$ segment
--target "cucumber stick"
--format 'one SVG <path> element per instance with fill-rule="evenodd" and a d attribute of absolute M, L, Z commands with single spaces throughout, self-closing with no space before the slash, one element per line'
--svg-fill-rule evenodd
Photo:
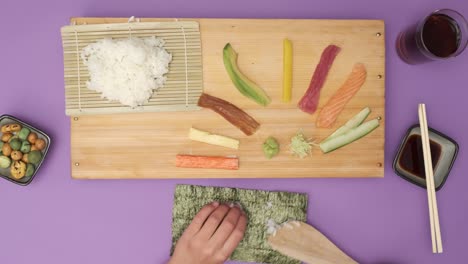
<path fill-rule="evenodd" d="M 324 141 L 319 145 L 323 153 L 327 153 L 344 146 L 353 142 L 365 136 L 371 132 L 379 126 L 379 119 L 373 119 L 362 124 L 356 127 L 351 129 L 345 133 Z"/>
<path fill-rule="evenodd" d="M 229 76 L 233 83 L 239 91 L 245 96 L 251 99 L 259 104 L 263 106 L 267 106 L 271 101 L 265 91 L 252 81 L 243 74 L 238 67 L 237 62 L 237 54 L 229 43 L 224 46 L 223 52 L 223 59 L 226 70 Z"/>
<path fill-rule="evenodd" d="M 352 129 L 361 125 L 371 112 L 370 108 L 366 107 L 353 117 L 345 124 L 341 127 L 339 128 L 333 133 L 322 142 L 324 142 L 336 137 L 342 135 L 346 133 Z"/>

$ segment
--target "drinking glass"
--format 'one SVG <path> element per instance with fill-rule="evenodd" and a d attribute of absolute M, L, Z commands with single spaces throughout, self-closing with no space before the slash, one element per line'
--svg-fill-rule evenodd
<path fill-rule="evenodd" d="M 433 12 L 417 23 L 409 27 L 398 35 L 396 43 L 396 47 L 398 54 L 402 60 L 409 64 L 419 64 L 437 60 L 444 60 L 458 56 L 466 47 L 468 43 L 468 24 L 464 17 L 456 11 L 448 9 L 441 9 Z"/>

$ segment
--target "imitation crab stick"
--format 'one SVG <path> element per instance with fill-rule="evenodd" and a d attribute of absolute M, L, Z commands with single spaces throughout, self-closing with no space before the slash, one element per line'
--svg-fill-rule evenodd
<path fill-rule="evenodd" d="M 292 86 L 292 61 L 293 57 L 292 44 L 290 40 L 288 39 L 284 39 L 283 42 L 283 86 L 282 101 L 285 102 L 290 102 L 291 100 Z"/>
<path fill-rule="evenodd" d="M 176 155 L 176 167 L 189 168 L 203 168 L 216 169 L 235 170 L 239 170 L 239 159 L 236 157 L 231 157 L 209 156 L 182 155 Z"/>
<path fill-rule="evenodd" d="M 365 66 L 360 63 L 354 64 L 354 66 L 352 71 L 348 77 L 345 82 L 335 93 L 329 100 L 322 109 L 317 119 L 316 123 L 317 127 L 325 128 L 329 128 L 335 121 L 345 106 L 353 97 L 359 90 L 364 83 L 366 79 L 367 74 Z"/>

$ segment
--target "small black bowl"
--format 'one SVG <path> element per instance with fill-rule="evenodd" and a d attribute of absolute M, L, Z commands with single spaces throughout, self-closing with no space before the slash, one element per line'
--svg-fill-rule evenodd
<path fill-rule="evenodd" d="M 453 139 L 434 129 L 428 128 L 429 132 L 429 139 L 441 146 L 441 152 L 439 160 L 434 169 L 434 178 L 435 190 L 437 191 L 441 189 L 445 183 L 458 154 L 459 146 Z M 399 161 L 403 153 L 403 149 L 411 135 L 421 135 L 420 126 L 417 124 L 409 128 L 399 147 L 393 163 L 393 168 L 396 174 L 404 179 L 425 189 L 426 189 L 426 180 L 411 173 L 400 166 Z"/>
<path fill-rule="evenodd" d="M 45 133 L 37 128 L 14 117 L 9 115 L 2 115 L 0 118 L 0 127 L 6 124 L 15 123 L 19 124 L 23 127 L 25 127 L 31 130 L 31 132 L 35 132 L 38 136 L 38 138 L 44 139 L 46 143 L 46 147 L 42 152 L 43 156 L 40 162 L 36 167 L 34 173 L 29 177 L 24 177 L 18 180 L 12 178 L 10 172 L 10 168 L 4 169 L 0 168 L 0 177 L 10 181 L 19 185 L 25 186 L 31 183 L 45 159 L 49 149 L 51 141 L 50 137 Z"/>

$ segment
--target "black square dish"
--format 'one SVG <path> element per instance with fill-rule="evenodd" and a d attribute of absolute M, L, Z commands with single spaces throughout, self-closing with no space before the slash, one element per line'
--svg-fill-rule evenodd
<path fill-rule="evenodd" d="M 20 131 L 0 131 L 0 135 L 2 136 L 1 147 L 1 154 L 2 162 L 7 163 L 9 159 L 11 165 L 7 167 L 0 167 L 0 177 L 10 181 L 19 185 L 25 186 L 31 183 L 45 159 L 49 149 L 51 141 L 50 137 L 47 134 L 33 126 L 9 115 L 2 115 L 0 118 L 0 129 L 7 125 L 17 124 L 21 126 L 21 129 L 25 128 L 23 133 L 20 136 Z M 14 166 L 15 159 L 20 157 L 21 154 L 21 159 L 17 160 L 19 165 L 27 168 L 26 172 L 23 170 L 20 174 L 21 178 L 17 179 L 12 175 L 11 167 Z M 15 149 L 18 147 L 13 147 L 13 141 L 17 141 L 14 143 L 21 143 L 21 150 Z M 12 154 L 4 155 L 4 150 L 3 146 L 8 143 L 7 151 Z M 24 157 L 26 153 L 31 155 L 31 161 Z M 36 150 L 35 156 L 36 162 L 33 162 L 32 153 Z M 36 142 L 36 145 L 30 142 Z M 33 136 L 30 139 L 29 135 Z M 34 133 L 36 135 L 30 135 Z M 9 134 L 6 137 L 5 134 Z M 22 169 L 18 169 L 20 172 Z"/>
<path fill-rule="evenodd" d="M 426 184 L 424 168 L 420 129 L 419 125 L 413 125 L 407 132 L 400 145 L 393 163 L 393 168 L 396 174 L 406 180 L 423 188 L 426 188 Z M 429 137 L 430 141 L 434 175 L 434 182 L 436 191 L 440 190 L 445 183 L 458 154 L 459 146 L 454 140 L 440 132 L 433 129 L 429 128 Z"/>

